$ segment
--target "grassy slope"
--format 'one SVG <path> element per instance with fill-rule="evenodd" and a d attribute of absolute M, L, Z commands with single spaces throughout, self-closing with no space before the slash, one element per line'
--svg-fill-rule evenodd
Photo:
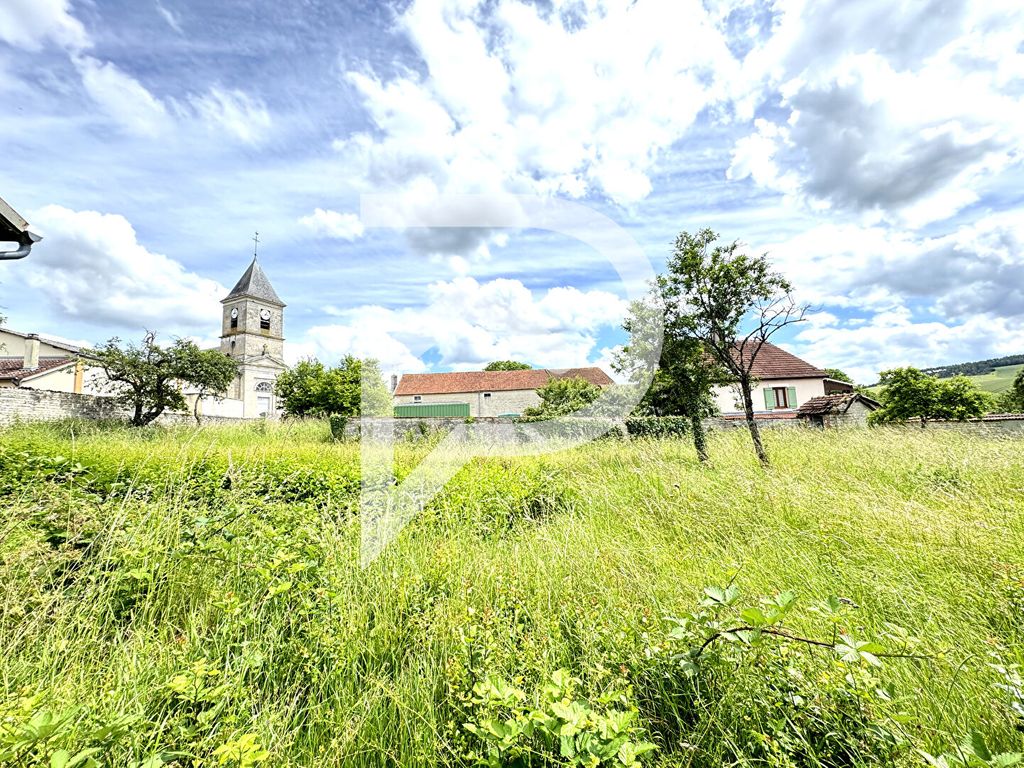
<path fill-rule="evenodd" d="M 1024 364 L 1015 366 L 1004 366 L 996 368 L 992 373 L 972 376 L 968 376 L 981 390 L 997 394 L 1000 394 L 1009 390 L 1016 376 L 1024 368 Z"/>
<path fill-rule="evenodd" d="M 861 605 L 856 619 L 865 633 L 897 622 L 945 656 L 929 662 L 890 662 L 886 671 L 921 724 L 921 745 L 946 742 L 976 726 L 1007 747 L 1015 739 L 1006 711 L 995 708 L 990 652 L 1024 663 L 1024 622 L 1012 608 L 1024 559 L 1024 459 L 1018 443 L 927 432 L 770 433 L 767 438 L 776 463 L 767 475 L 757 467 L 742 433 L 715 436 L 713 470 L 699 468 L 686 443 L 597 444 L 551 457 L 481 462 L 465 470 L 379 561 L 362 571 L 356 561 L 359 528 L 353 516 L 356 448 L 324 443 L 322 426 L 286 430 L 215 429 L 144 433 L 94 431 L 71 438 L 47 427 L 25 427 L 0 433 L 0 447 L 73 457 L 88 469 L 92 493 L 75 492 L 69 482 L 10 483 L 0 527 L 0 677 L 7 694 L 36 695 L 50 707 L 85 706 L 100 720 L 131 712 L 151 725 L 133 729 L 118 748 L 138 760 L 155 750 L 181 748 L 204 753 L 238 733 L 255 732 L 279 765 L 427 765 L 441 763 L 466 665 L 528 678 L 564 666 L 583 676 L 604 666 L 640 670 L 646 651 L 663 634 L 662 617 L 690 611 L 704 587 L 731 578 L 751 595 L 795 589 L 804 605 L 837 593 Z M 167 680 L 205 658 L 227 686 L 224 715 L 199 727 L 167 694 Z M 673 765 L 703 765 L 701 754 L 664 742 L 659 759 Z M 821 632 L 806 610 L 794 620 L 796 630 Z M 407 447 L 400 457 L 410 467 L 422 449 Z"/>

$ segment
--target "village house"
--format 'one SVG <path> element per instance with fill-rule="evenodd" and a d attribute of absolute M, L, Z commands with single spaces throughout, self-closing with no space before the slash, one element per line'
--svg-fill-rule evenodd
<path fill-rule="evenodd" d="M 95 379 L 96 371 L 89 369 L 79 357 L 79 348 L 63 341 L 42 337 L 38 334 L 21 332 L 0 326 L 0 387 L 15 387 L 73 393 L 99 394 Z"/>
<path fill-rule="evenodd" d="M 751 392 L 755 410 L 761 418 L 795 418 L 798 408 L 809 400 L 831 394 L 853 392 L 853 385 L 829 377 L 825 371 L 766 341 L 757 353 L 752 371 L 756 381 L 755 390 Z M 738 385 L 718 386 L 713 391 L 714 402 L 724 418 L 739 418 L 743 412 L 743 404 Z"/>
<path fill-rule="evenodd" d="M 604 371 L 596 367 L 566 369 L 546 369 L 410 374 L 403 375 L 394 390 L 393 395 L 396 417 L 481 417 L 518 416 L 527 408 L 539 405 L 541 400 L 536 391 L 553 379 L 581 378 L 599 387 L 609 386 L 614 382 Z"/>

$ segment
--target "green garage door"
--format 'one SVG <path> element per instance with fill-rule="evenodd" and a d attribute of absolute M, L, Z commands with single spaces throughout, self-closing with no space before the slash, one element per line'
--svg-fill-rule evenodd
<path fill-rule="evenodd" d="M 418 404 L 396 405 L 394 409 L 394 416 L 400 418 L 410 418 L 417 417 L 421 418 L 440 417 L 470 417 L 470 405 L 466 403 L 438 403 L 436 404 Z"/>

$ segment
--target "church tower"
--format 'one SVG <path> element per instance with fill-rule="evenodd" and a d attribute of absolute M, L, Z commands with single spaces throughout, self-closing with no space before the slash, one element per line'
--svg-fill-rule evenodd
<path fill-rule="evenodd" d="M 244 418 L 274 417 L 278 415 L 278 406 L 274 386 L 277 376 L 286 369 L 284 358 L 283 304 L 255 257 L 231 291 L 223 300 L 221 351 L 239 362 L 239 375 L 226 397 L 243 401 L 243 414 Z"/>

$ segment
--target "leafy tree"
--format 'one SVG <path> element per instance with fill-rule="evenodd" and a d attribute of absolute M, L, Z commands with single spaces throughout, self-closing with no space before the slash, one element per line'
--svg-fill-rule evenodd
<path fill-rule="evenodd" d="M 882 408 L 872 413 L 869 418 L 872 423 L 888 423 L 920 419 L 922 428 L 933 413 L 938 391 L 938 379 L 912 367 L 907 367 L 883 371 L 880 375 L 879 386 L 883 387 L 879 396 Z"/>
<path fill-rule="evenodd" d="M 156 334 L 148 332 L 140 345 L 129 343 L 123 346 L 118 338 L 112 338 L 102 347 L 82 354 L 104 371 L 107 390 L 117 394 L 118 399 L 134 411 L 130 422 L 135 426 L 144 426 L 153 422 L 166 410 L 182 410 L 186 405 L 181 389 L 185 384 L 207 392 L 224 391 L 237 374 L 237 362 L 215 350 L 200 350 L 193 341 L 179 339 L 167 348 L 156 343 Z"/>
<path fill-rule="evenodd" d="M 633 302 L 623 326 L 630 335 L 630 341 L 615 358 L 613 366 L 617 372 L 629 375 L 635 381 L 643 373 L 645 361 L 649 360 L 657 343 L 658 314 L 661 314 L 663 335 L 658 367 L 639 408 L 659 416 L 687 416 L 690 421 L 692 439 L 700 460 L 705 463 L 709 459 L 703 419 L 715 412 L 711 387 L 728 382 L 728 375 L 707 351 L 701 342 L 688 333 L 687 329 L 666 312 L 666 301 L 662 294 L 663 286 L 655 285 L 650 300 Z"/>
<path fill-rule="evenodd" d="M 852 385 L 854 382 L 850 376 L 841 370 L 836 368 L 825 368 L 825 372 L 828 377 L 838 381 L 846 382 Z"/>
<path fill-rule="evenodd" d="M 560 378 L 549 380 L 544 386 L 537 390 L 542 402 L 537 406 L 524 409 L 523 416 L 550 418 L 567 415 L 588 405 L 597 399 L 601 393 L 601 388 L 582 378 Z"/>
<path fill-rule="evenodd" d="M 238 366 L 236 361 L 217 350 L 202 350 L 192 342 L 186 342 L 177 350 L 180 357 L 179 363 L 183 370 L 188 372 L 188 386 L 196 396 L 193 407 L 193 416 L 198 424 L 201 423 L 200 404 L 203 399 L 211 396 L 218 400 L 222 399 L 226 391 L 238 374 Z"/>
<path fill-rule="evenodd" d="M 765 466 L 769 463 L 755 418 L 752 391 L 755 381 L 753 368 L 761 348 L 777 332 L 790 325 L 804 320 L 807 307 L 796 302 L 792 295 L 792 286 L 782 275 L 772 270 L 766 256 L 752 257 L 738 252 L 738 242 L 718 246 L 718 235 L 708 228 L 693 235 L 683 231 L 676 239 L 673 254 L 668 263 L 668 274 L 658 278 L 659 289 L 666 302 L 668 324 L 703 344 L 704 348 L 731 376 L 740 389 L 747 423 L 758 459 Z"/>
<path fill-rule="evenodd" d="M 1001 396 L 999 403 L 1000 409 L 1006 412 L 1017 413 L 1024 412 L 1024 368 L 1016 376 L 1010 389 Z"/>
<path fill-rule="evenodd" d="M 979 418 L 992 407 L 992 399 L 989 394 L 977 388 L 976 384 L 964 375 L 959 375 L 939 381 L 932 418 L 938 419 L 962 421 L 972 418 Z"/>
<path fill-rule="evenodd" d="M 279 376 L 276 383 L 276 392 L 282 400 L 285 412 L 293 416 L 320 416 L 339 415 L 347 417 L 355 417 L 361 415 L 363 402 L 363 385 L 362 380 L 364 371 L 367 379 L 366 396 L 369 414 L 382 414 L 391 400 L 384 384 L 378 363 L 372 359 L 362 360 L 350 355 L 342 359 L 338 367 L 328 368 L 315 359 L 305 360 Z"/>
<path fill-rule="evenodd" d="M 907 367 L 883 371 L 880 376 L 880 385 L 884 387 L 880 396 L 883 407 L 870 415 L 871 423 L 903 422 L 918 419 L 923 429 L 929 420 L 939 419 L 960 420 L 979 417 L 984 413 L 989 402 L 986 393 L 982 392 L 967 377 L 959 376 L 941 380 L 912 367 Z"/>
<path fill-rule="evenodd" d="M 521 362 L 510 360 L 502 360 L 500 361 L 494 361 L 485 366 L 484 371 L 502 371 L 529 370 L 533 367 L 528 364 Z"/>

